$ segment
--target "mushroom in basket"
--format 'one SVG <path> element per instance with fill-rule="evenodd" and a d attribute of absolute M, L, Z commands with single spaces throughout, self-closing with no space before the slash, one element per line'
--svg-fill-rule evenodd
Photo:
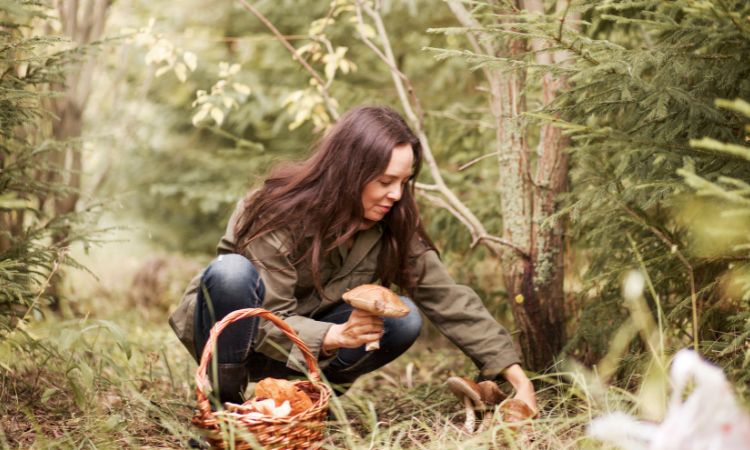
<path fill-rule="evenodd" d="M 268 377 L 259 381 L 256 385 L 255 390 L 255 397 L 245 402 L 238 408 L 233 408 L 246 412 L 257 413 L 268 416 L 277 417 L 282 417 L 293 416 L 303 412 L 313 407 L 313 402 L 307 394 L 298 388 L 293 381 Z"/>
<path fill-rule="evenodd" d="M 382 317 L 405 317 L 410 311 L 409 307 L 391 290 L 382 286 L 370 284 L 365 284 L 350 290 L 343 294 L 343 300 L 354 308 Z M 366 351 L 376 350 L 380 348 L 379 341 L 374 341 L 366 344 Z"/>
<path fill-rule="evenodd" d="M 307 394 L 299 389 L 294 382 L 283 379 L 277 379 L 269 377 L 259 381 L 256 385 L 255 390 L 255 395 L 256 399 L 265 398 L 273 399 L 278 404 L 283 404 L 284 401 L 288 401 L 291 407 L 291 415 L 295 415 L 299 413 L 307 410 L 313 406 L 313 402 Z"/>

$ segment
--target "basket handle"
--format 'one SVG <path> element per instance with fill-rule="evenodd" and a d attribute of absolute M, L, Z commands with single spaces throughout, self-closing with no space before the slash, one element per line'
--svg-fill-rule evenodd
<path fill-rule="evenodd" d="M 210 406 L 204 388 L 210 386 L 207 374 L 208 364 L 211 359 L 216 341 L 223 330 L 232 323 L 245 318 L 258 316 L 275 324 L 302 352 L 309 370 L 311 380 L 315 383 L 320 382 L 319 369 L 315 358 L 307 346 L 290 326 L 280 318 L 269 311 L 261 308 L 246 308 L 231 312 L 213 326 L 208 339 L 204 347 L 200 363 L 197 369 L 195 377 L 198 406 L 201 410 L 210 411 Z"/>

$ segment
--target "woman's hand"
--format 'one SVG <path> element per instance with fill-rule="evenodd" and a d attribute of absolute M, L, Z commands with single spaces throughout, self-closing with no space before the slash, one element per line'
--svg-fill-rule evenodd
<path fill-rule="evenodd" d="M 354 309 L 346 323 L 332 325 L 323 340 L 322 349 L 324 353 L 329 353 L 338 348 L 356 348 L 366 344 L 366 343 L 379 340 L 382 336 L 383 332 L 383 321 L 381 317 L 356 309 Z"/>
<path fill-rule="evenodd" d="M 524 401 L 536 414 L 538 411 L 537 403 L 533 385 L 519 364 L 514 364 L 503 371 L 503 376 L 512 384 L 516 391 L 516 394 L 514 398 Z"/>

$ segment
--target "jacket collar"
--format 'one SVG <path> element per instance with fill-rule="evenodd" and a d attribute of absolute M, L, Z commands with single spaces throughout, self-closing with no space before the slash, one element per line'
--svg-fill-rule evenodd
<path fill-rule="evenodd" d="M 382 235 L 382 229 L 380 223 L 368 229 L 360 232 L 356 235 L 354 243 L 345 260 L 337 278 L 345 276 L 352 272 L 365 258 L 380 239 Z"/>

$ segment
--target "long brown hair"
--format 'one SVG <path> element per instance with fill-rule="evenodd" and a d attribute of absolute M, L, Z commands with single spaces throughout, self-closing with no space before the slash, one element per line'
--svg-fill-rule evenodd
<path fill-rule="evenodd" d="M 411 245 L 415 238 L 421 240 L 429 248 L 433 247 L 423 228 L 414 196 L 414 181 L 421 167 L 422 151 L 420 142 L 400 115 L 389 107 L 373 106 L 359 106 L 344 114 L 315 147 L 314 153 L 305 161 L 285 164 L 276 168 L 257 192 L 248 195 L 245 201 L 245 209 L 236 227 L 237 251 L 241 253 L 252 241 L 270 232 L 281 229 L 289 232 L 292 240 L 290 252 L 294 256 L 294 264 L 309 264 L 316 290 L 322 295 L 323 291 L 320 276 L 320 262 L 340 245 L 351 239 L 365 222 L 362 195 L 365 185 L 385 172 L 395 146 L 410 144 L 414 153 L 414 172 L 401 197 L 380 222 L 383 232 L 376 276 L 385 287 L 394 283 L 412 295 L 418 281 Z"/>

